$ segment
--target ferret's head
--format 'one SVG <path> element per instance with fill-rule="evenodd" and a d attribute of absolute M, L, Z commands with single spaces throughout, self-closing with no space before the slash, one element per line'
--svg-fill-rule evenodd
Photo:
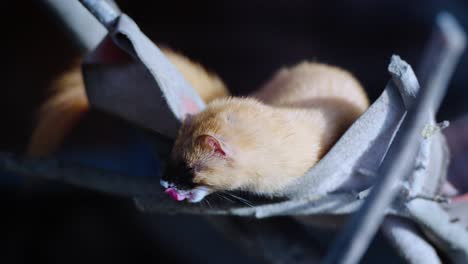
<path fill-rule="evenodd" d="M 245 115 L 252 115 L 248 118 L 255 118 L 251 107 L 259 108 L 266 107 L 258 101 L 251 99 L 242 99 L 231 98 L 215 101 L 210 103 L 205 110 L 193 116 L 188 116 L 184 121 L 174 145 L 168 166 L 160 184 L 165 188 L 165 192 L 178 201 L 186 200 L 190 202 L 199 202 L 210 193 L 223 190 L 231 190 L 246 189 L 250 178 L 242 176 L 247 174 L 243 160 L 245 159 L 244 151 L 248 145 L 252 143 L 254 134 L 247 125 L 242 124 L 246 121 Z"/>

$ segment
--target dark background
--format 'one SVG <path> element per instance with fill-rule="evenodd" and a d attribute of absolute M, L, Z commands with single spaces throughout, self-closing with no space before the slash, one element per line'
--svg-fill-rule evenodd
<path fill-rule="evenodd" d="M 468 1 L 458 0 L 378 1 L 364 0 L 342 1 L 257 0 L 221 1 L 129 1 L 117 1 L 121 8 L 137 22 L 145 33 L 157 42 L 166 44 L 218 73 L 234 94 L 246 94 L 266 81 L 278 68 L 308 59 L 338 65 L 352 71 L 363 84 L 373 100 L 379 95 L 389 78 L 386 70 L 391 54 L 398 54 L 416 68 L 438 11 L 449 10 L 468 30 Z M 33 262 L 62 263 L 212 263 L 253 263 L 256 259 L 244 256 L 235 244 L 221 236 L 202 218 L 194 216 L 145 215 L 138 212 L 130 199 L 116 197 L 50 182 L 28 184 L 27 189 L 16 176 L 4 175 L 0 190 L 0 263 L 29 263 Z M 34 123 L 34 112 L 47 95 L 46 89 L 51 79 L 70 65 L 78 54 L 53 20 L 47 16 L 38 1 L 5 1 L 2 5 L 2 54 L 3 64 L 0 103 L 0 116 L 3 125 L 0 131 L 0 150 L 23 151 Z M 468 111 L 468 56 L 466 52 L 451 84 L 439 115 L 441 119 L 455 119 Z"/>

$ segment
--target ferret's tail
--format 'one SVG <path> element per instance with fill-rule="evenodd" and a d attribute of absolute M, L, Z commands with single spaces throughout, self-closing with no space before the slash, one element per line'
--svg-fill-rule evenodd
<path fill-rule="evenodd" d="M 54 152 L 59 149 L 64 139 L 80 120 L 87 112 L 89 108 L 89 104 L 86 96 L 80 67 L 77 63 L 72 69 L 64 73 L 52 83 L 52 94 L 40 108 L 38 114 L 38 120 L 35 128 L 33 131 L 27 150 L 27 155 L 31 157 L 38 157 L 45 156 Z M 198 63 L 193 62 L 187 58 L 167 48 L 162 48 L 163 51 L 171 62 L 180 70 L 183 75 L 195 89 L 206 103 L 220 97 L 228 96 L 229 93 L 224 84 L 218 76 L 209 72 Z"/>

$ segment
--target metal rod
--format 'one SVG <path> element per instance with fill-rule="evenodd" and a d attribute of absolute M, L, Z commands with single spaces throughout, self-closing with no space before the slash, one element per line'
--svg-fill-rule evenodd
<path fill-rule="evenodd" d="M 116 7 L 116 5 L 108 1 L 104 0 L 79 0 L 96 18 L 100 22 L 105 26 L 108 30 L 112 28 L 117 20 L 121 13 Z"/>
<path fill-rule="evenodd" d="M 107 33 L 106 28 L 87 10 L 83 6 L 80 2 L 75 0 L 71 1 L 55 0 L 42 0 L 41 3 L 45 10 L 46 10 L 54 17 L 56 22 L 60 26 L 67 36 L 71 38 L 71 42 L 79 49 L 81 53 L 85 55 L 95 48 Z"/>
<path fill-rule="evenodd" d="M 398 186 L 402 179 L 410 173 L 413 167 L 413 162 L 419 148 L 421 133 L 425 124 L 425 117 L 429 111 L 435 113 L 443 97 L 454 68 L 464 48 L 464 34 L 454 19 L 448 13 L 438 16 L 437 23 L 437 29 L 434 35 L 434 39 L 443 41 L 432 41 L 429 50 L 425 55 L 425 61 L 433 61 L 432 68 L 424 69 L 423 74 L 429 78 L 423 78 L 421 82 L 422 86 L 417 99 L 411 107 L 405 120 L 380 169 L 378 175 L 382 176 L 375 184 L 367 200 L 360 209 L 347 224 L 344 230 L 335 242 L 324 263 L 358 263 L 378 229 L 384 218 L 387 208 L 397 194 Z M 433 48 L 433 44 L 438 47 Z"/>

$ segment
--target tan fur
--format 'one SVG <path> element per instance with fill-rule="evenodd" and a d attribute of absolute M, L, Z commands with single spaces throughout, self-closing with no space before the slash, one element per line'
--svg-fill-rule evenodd
<path fill-rule="evenodd" d="M 61 145 L 64 139 L 69 132 L 89 109 L 89 105 L 86 97 L 79 63 L 75 63 L 74 67 L 59 76 L 52 84 L 52 95 L 41 107 L 39 111 L 38 121 L 30 140 L 27 151 L 27 155 L 34 157 L 39 157 L 47 155 L 57 150 Z M 199 94 L 205 102 L 209 102 L 216 98 L 226 96 L 229 94 L 223 82 L 215 75 L 207 71 L 202 66 L 175 52 L 167 48 L 163 48 L 162 50 L 171 62 L 180 70 L 183 75 Z"/>
<path fill-rule="evenodd" d="M 200 64 L 192 61 L 186 57 L 179 54 L 170 49 L 165 47 L 162 50 L 170 61 L 181 71 L 185 78 L 196 90 L 201 97 L 205 102 L 210 102 L 217 98 L 229 96 L 229 92 L 220 78 L 216 75 L 208 71 Z"/>
<path fill-rule="evenodd" d="M 27 150 L 27 155 L 31 157 L 41 157 L 49 154 L 55 151 L 59 148 L 65 137 L 87 111 L 89 107 L 85 92 L 79 64 L 77 63 L 72 69 L 66 72 L 53 82 L 51 89 L 52 95 L 40 108 L 38 112 L 39 119 L 30 139 Z"/>
<path fill-rule="evenodd" d="M 180 131 L 173 150 L 172 158 L 186 163 L 187 167 L 193 168 L 194 174 L 193 180 L 195 184 L 206 186 L 214 190 L 244 190 L 263 195 L 273 195 L 302 175 L 316 163 L 329 149 L 350 124 L 363 113 L 368 106 L 368 100 L 363 89 L 357 80 L 349 73 L 338 68 L 321 64 L 304 62 L 292 68 L 279 71 L 264 87 L 254 94 L 255 98 L 232 98 L 216 100 L 209 104 L 204 111 L 186 121 Z M 207 136 L 215 138 L 226 152 L 226 156 L 219 155 L 202 139 Z"/>

